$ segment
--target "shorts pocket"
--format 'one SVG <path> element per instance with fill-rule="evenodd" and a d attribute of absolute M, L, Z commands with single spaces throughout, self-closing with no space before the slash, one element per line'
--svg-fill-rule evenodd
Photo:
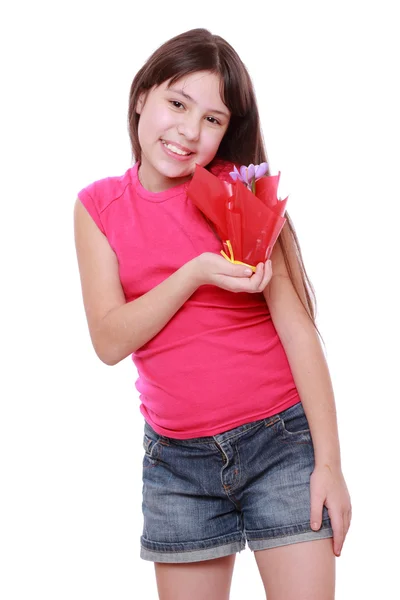
<path fill-rule="evenodd" d="M 301 402 L 300 402 L 280 413 L 280 433 L 282 441 L 286 442 L 303 443 L 312 443 L 311 434 L 308 421 Z"/>
<path fill-rule="evenodd" d="M 143 443 L 143 447 L 145 452 L 143 460 L 143 468 L 147 468 L 156 466 L 159 463 L 161 451 L 160 440 L 155 441 L 151 438 L 144 432 Z"/>

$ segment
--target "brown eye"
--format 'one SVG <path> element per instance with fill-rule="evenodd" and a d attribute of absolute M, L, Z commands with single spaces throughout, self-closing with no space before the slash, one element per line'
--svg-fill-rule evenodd
<path fill-rule="evenodd" d="M 221 124 L 218 120 L 213 117 L 207 117 L 207 119 L 212 119 L 208 122 L 212 122 L 211 123 L 220 125 Z"/>

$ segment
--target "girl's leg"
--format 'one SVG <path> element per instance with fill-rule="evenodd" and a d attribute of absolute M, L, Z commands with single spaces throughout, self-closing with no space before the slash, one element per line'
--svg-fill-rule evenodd
<path fill-rule="evenodd" d="M 333 552 L 332 539 L 328 538 L 297 543 L 259 551 L 255 551 L 255 557 L 268 599 L 269 600 L 334 600 L 335 590 L 335 556 Z"/>
<path fill-rule="evenodd" d="M 225 557 L 197 562 L 191 563 L 155 563 L 155 568 L 158 591 L 160 600 L 229 600 L 229 595 L 233 570 L 236 555 L 233 554 Z"/>

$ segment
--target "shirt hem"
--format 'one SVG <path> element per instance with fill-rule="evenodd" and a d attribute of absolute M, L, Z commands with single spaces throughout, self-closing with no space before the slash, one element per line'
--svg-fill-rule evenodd
<path fill-rule="evenodd" d="M 240 426 L 272 416 L 287 409 L 301 401 L 298 392 L 294 396 L 279 405 L 275 405 L 264 412 L 246 417 L 229 423 L 212 428 L 191 430 L 182 432 L 166 429 L 158 425 L 151 420 L 144 406 L 139 407 L 145 420 L 151 427 L 154 431 L 160 435 L 174 439 L 189 439 L 201 437 L 207 437 L 223 433 Z"/>

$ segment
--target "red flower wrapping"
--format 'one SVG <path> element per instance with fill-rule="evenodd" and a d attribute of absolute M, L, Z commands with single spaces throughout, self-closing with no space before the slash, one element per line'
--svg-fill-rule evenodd
<path fill-rule="evenodd" d="M 221 252 L 229 261 L 239 264 L 246 264 L 254 271 L 257 264 L 269 259 L 274 245 L 281 231 L 286 220 L 284 216 L 287 199 L 278 200 L 277 195 L 280 173 L 275 176 L 264 176 L 257 180 L 254 194 L 240 181 L 229 183 L 220 179 L 202 167 L 196 165 L 195 172 L 187 190 L 188 196 L 195 205 L 214 225 L 217 233 L 222 240 L 224 248 Z"/>

